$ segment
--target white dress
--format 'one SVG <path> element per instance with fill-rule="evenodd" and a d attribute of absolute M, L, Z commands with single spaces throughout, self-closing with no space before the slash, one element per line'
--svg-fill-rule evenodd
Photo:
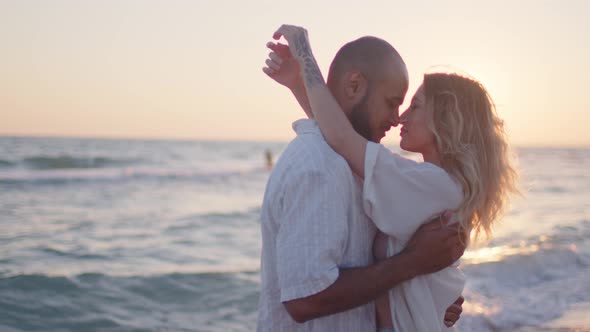
<path fill-rule="evenodd" d="M 366 148 L 365 165 L 365 179 L 363 191 L 363 203 L 365 211 L 379 229 L 389 237 L 387 255 L 389 257 L 400 252 L 420 225 L 446 210 L 453 210 L 459 207 L 464 196 L 459 185 L 442 169 L 430 163 L 418 163 L 393 153 L 383 146 L 369 141 Z M 452 330 L 444 326 L 444 316 L 447 308 L 461 295 L 465 282 L 464 276 L 456 264 L 433 274 L 418 276 L 397 286 L 389 291 L 389 298 L 394 331 L 420 331 L 431 332 Z"/>

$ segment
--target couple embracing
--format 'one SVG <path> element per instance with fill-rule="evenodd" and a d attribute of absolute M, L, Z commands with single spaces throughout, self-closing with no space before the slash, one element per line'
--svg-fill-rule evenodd
<path fill-rule="evenodd" d="M 300 27 L 283 25 L 273 35 L 276 40 L 284 37 L 288 45 L 272 42 L 266 45 L 272 50 L 263 70 L 272 79 L 290 89 L 308 117 L 292 124 L 297 136 L 286 148 L 269 178 L 262 207 L 261 224 L 263 246 L 261 264 L 261 290 L 257 331 L 444 331 L 452 328 L 461 314 L 465 279 L 457 263 L 467 245 L 469 234 L 490 233 L 492 225 L 505 209 L 508 195 L 515 190 L 516 173 L 510 164 L 502 120 L 496 114 L 493 103 L 485 88 L 478 81 L 455 74 L 441 73 L 427 74 L 412 99 L 410 107 L 400 116 L 399 111 L 408 89 L 408 71 L 399 53 L 387 41 L 374 37 L 362 37 L 343 46 L 333 59 L 325 82 L 313 55 L 306 30 Z M 422 154 L 424 162 L 415 162 L 392 152 L 379 143 L 389 128 L 402 124 L 400 145 L 403 150 Z"/>

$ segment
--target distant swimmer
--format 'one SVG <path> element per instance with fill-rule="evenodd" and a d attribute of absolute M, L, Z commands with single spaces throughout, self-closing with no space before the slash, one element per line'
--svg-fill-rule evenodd
<path fill-rule="evenodd" d="M 266 149 L 265 152 L 265 156 L 267 169 L 272 169 L 273 165 L 273 157 L 272 153 L 270 149 Z"/>

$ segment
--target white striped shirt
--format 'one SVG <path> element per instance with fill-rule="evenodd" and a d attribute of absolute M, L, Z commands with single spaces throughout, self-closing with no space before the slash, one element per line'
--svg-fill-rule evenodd
<path fill-rule="evenodd" d="M 292 127 L 298 135 L 288 146 L 274 168 L 267 185 L 261 213 L 262 250 L 261 267 L 261 290 L 257 331 L 341 331 L 375 331 L 375 311 L 372 303 L 336 314 L 318 318 L 301 324 L 295 322 L 287 312 L 282 302 L 309 296 L 324 290 L 338 278 L 340 268 L 365 266 L 372 263 L 372 245 L 376 229 L 364 213 L 362 205 L 362 183 L 353 174 L 345 160 L 328 146 L 314 120 L 305 119 L 296 121 Z"/>

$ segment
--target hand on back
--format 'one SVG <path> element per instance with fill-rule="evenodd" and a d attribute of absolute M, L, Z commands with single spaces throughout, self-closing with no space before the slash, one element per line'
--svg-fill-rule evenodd
<path fill-rule="evenodd" d="M 419 228 L 408 242 L 403 252 L 412 255 L 418 275 L 423 274 L 433 273 L 449 266 L 459 259 L 463 254 L 467 244 L 467 235 L 461 228 L 459 223 L 447 225 L 453 214 L 447 212 L 440 217 L 438 217 L 423 225 Z"/>

